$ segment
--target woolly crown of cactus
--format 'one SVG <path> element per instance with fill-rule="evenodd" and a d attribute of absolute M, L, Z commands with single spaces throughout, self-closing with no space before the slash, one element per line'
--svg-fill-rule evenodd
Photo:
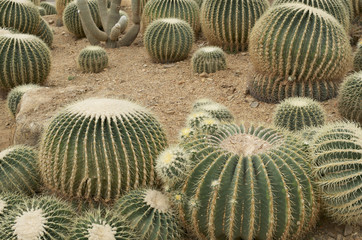
<path fill-rule="evenodd" d="M 192 65 L 193 71 L 197 73 L 201 73 L 205 72 L 208 73 L 212 73 L 217 71 L 226 69 L 226 58 L 225 54 L 221 48 L 209 46 L 210 47 L 205 47 L 201 48 L 194 53 L 192 57 Z"/>

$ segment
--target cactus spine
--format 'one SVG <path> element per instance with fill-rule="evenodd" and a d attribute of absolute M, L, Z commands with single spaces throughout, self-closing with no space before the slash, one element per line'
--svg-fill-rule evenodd
<path fill-rule="evenodd" d="M 8 192 L 0 192 L 0 224 L 1 222 L 3 217 L 5 217 L 8 213 L 10 211 L 18 205 L 22 203 L 23 203 L 26 198 L 27 197 L 19 194 Z"/>
<path fill-rule="evenodd" d="M 148 53 L 154 61 L 162 63 L 166 63 L 180 61 L 186 59 L 188 55 L 191 50 L 194 39 L 194 35 L 192 29 L 188 23 L 182 20 L 174 18 L 167 18 L 156 20 L 149 25 L 144 35 L 144 44 L 146 49 Z"/>
<path fill-rule="evenodd" d="M 198 73 L 202 73 L 204 72 L 209 73 L 213 73 L 217 71 L 226 69 L 226 58 L 225 54 L 221 48 L 217 47 L 203 47 L 205 48 L 201 48 L 195 52 L 192 58 L 192 67 L 194 72 Z"/>
<path fill-rule="evenodd" d="M 46 22 L 42 17 L 39 25 L 35 34 L 37 36 L 46 43 L 48 47 L 51 47 L 52 45 L 53 40 L 54 36 L 53 32 L 51 28 L 47 22 Z"/>
<path fill-rule="evenodd" d="M 108 66 L 108 56 L 106 52 L 102 47 L 96 46 L 89 46 L 83 49 L 82 49 L 78 57 L 78 65 L 82 71 L 87 72 L 97 73 L 103 71 L 104 68 Z"/>
<path fill-rule="evenodd" d="M 362 71 L 362 40 L 360 41 L 359 42 L 357 46 L 357 50 L 354 57 L 354 70 L 358 72 L 358 71 Z"/>
<path fill-rule="evenodd" d="M 30 84 L 26 84 L 28 85 L 23 85 L 13 88 L 9 93 L 7 97 L 7 104 L 8 108 L 13 116 L 15 117 L 15 116 L 17 112 L 18 106 L 20 102 L 22 97 L 26 92 L 30 90 L 39 88 L 41 86 Z"/>
<path fill-rule="evenodd" d="M 42 2 L 41 1 L 40 6 L 44 8 L 46 12 L 46 15 L 52 15 L 57 14 L 56 7 L 54 5 L 47 2 Z"/>

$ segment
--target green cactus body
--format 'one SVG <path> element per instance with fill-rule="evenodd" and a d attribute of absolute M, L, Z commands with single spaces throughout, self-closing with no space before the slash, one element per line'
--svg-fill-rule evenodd
<path fill-rule="evenodd" d="M 102 47 L 96 46 L 87 46 L 87 47 L 81 50 L 77 60 L 78 64 L 79 67 L 82 71 L 87 72 L 97 73 L 103 71 L 104 68 L 108 66 L 108 57 L 107 53 Z"/>
<path fill-rule="evenodd" d="M 226 52 L 235 52 L 247 50 L 248 46 L 250 33 L 256 22 L 266 10 L 269 6 L 269 2 L 266 0 L 204 0 L 201 10 L 201 14 L 200 18 L 202 30 L 203 33 L 211 45 L 221 46 Z"/>
<path fill-rule="evenodd" d="M 153 1 L 148 1 L 143 10 L 142 17 L 142 29 L 146 30 L 148 26 L 154 21 L 158 19 L 167 18 L 175 18 L 183 20 L 190 24 L 195 34 L 199 32 L 200 28 L 199 12 L 200 12 L 198 5 L 192 0 L 151 0 Z"/>
<path fill-rule="evenodd" d="M 65 240 L 69 235 L 71 225 L 74 214 L 72 209 L 65 203 L 52 197 L 43 197 L 36 199 L 30 199 L 19 205 L 15 208 L 9 211 L 8 214 L 0 226 L 1 231 L 0 236 L 1 239 L 14 240 L 51 240 L 49 239 Z"/>
<path fill-rule="evenodd" d="M 344 80 L 340 87 L 338 101 L 337 100 L 339 113 L 345 118 L 356 122 L 362 124 L 362 72 L 360 71 L 349 76 Z"/>
<path fill-rule="evenodd" d="M 49 74 L 51 62 L 51 54 L 49 49 L 43 41 L 34 36 L 26 34 L 4 34 L 0 36 L 0 67 L 1 71 L 0 78 L 0 88 L 9 89 L 20 85 L 32 83 L 33 84 L 40 84 L 44 82 Z"/>
<path fill-rule="evenodd" d="M 46 2 L 42 2 L 41 1 L 40 6 L 44 8 L 46 12 L 46 15 L 52 15 L 57 14 L 56 8 L 53 4 Z"/>
<path fill-rule="evenodd" d="M 350 21 L 351 24 L 353 19 L 354 19 L 354 15 L 353 8 L 352 0 L 342 0 L 341 2 L 345 8 L 348 14 Z"/>
<path fill-rule="evenodd" d="M 358 71 L 362 71 L 362 40 L 358 42 L 357 48 L 354 58 L 354 70 L 358 72 Z"/>
<path fill-rule="evenodd" d="M 359 16 L 362 12 L 362 4 L 361 0 L 352 0 L 353 7 L 354 13 L 355 16 Z"/>
<path fill-rule="evenodd" d="M 19 204 L 23 203 L 26 198 L 26 196 L 21 195 L 9 192 L 0 192 L 0 223 L 2 222 L 2 218 L 6 216 L 10 210 L 11 211 L 14 208 Z"/>
<path fill-rule="evenodd" d="M 217 71 L 226 69 L 226 58 L 225 54 L 221 48 L 217 47 L 203 47 L 195 52 L 192 58 L 192 67 L 194 72 L 198 73 L 202 73 L 204 72 L 209 73 L 213 73 Z"/>
<path fill-rule="evenodd" d="M 42 0 L 28 0 L 31 1 L 35 6 L 39 6 L 41 1 Z"/>
<path fill-rule="evenodd" d="M 112 213 L 108 210 L 101 211 L 101 210 L 94 211 L 88 212 L 83 216 L 76 219 L 73 227 L 72 228 L 72 233 L 69 240 L 134 240 L 138 239 L 134 231 L 123 218 L 121 218 Z"/>
<path fill-rule="evenodd" d="M 194 112 L 192 113 L 188 116 L 186 121 L 186 125 L 191 128 L 200 128 L 201 123 L 204 119 L 208 119 L 212 118 L 212 115 L 204 111 L 197 111 L 199 112 Z"/>
<path fill-rule="evenodd" d="M 176 216 L 172 211 L 170 201 L 168 197 L 157 190 L 146 189 L 142 190 L 136 190 L 132 191 L 118 200 L 114 205 L 116 213 L 125 218 L 135 229 L 138 233 L 139 240 L 161 240 L 166 239 L 179 240 L 183 239 L 183 233 L 180 227 L 180 225 Z"/>
<path fill-rule="evenodd" d="M 232 114 L 226 107 L 221 104 L 217 103 L 214 103 L 210 104 L 198 105 L 196 108 L 194 103 L 194 109 L 193 107 L 194 112 L 197 112 L 202 111 L 207 113 L 213 117 L 211 118 L 213 118 L 221 122 L 231 122 L 235 119 L 234 118 Z"/>
<path fill-rule="evenodd" d="M 41 19 L 41 20 L 37 30 L 35 34 L 37 36 L 45 42 L 48 46 L 49 47 L 53 46 L 52 45 L 53 40 L 54 36 L 53 32 L 51 28 L 47 22 L 42 18 Z"/>
<path fill-rule="evenodd" d="M 28 85 L 23 85 L 13 88 L 9 93 L 7 97 L 7 104 L 8 108 L 14 117 L 16 117 L 15 116 L 17 112 L 18 106 L 20 102 L 23 95 L 28 91 L 32 89 L 40 88 L 40 86 L 31 84 L 26 84 Z"/>
<path fill-rule="evenodd" d="M 346 6 L 346 2 L 342 3 L 344 1 L 338 0 L 276 0 L 273 2 L 273 6 L 275 6 L 287 3 L 300 3 L 305 4 L 312 7 L 320 9 L 328 13 L 337 19 L 348 33 L 350 26 L 350 14 Z"/>
<path fill-rule="evenodd" d="M 27 0 L 0 0 L 0 27 L 11 28 L 15 29 L 23 33 L 28 33 L 32 34 L 35 32 L 40 20 L 40 16 L 39 12 L 37 8 L 34 4 Z"/>
<path fill-rule="evenodd" d="M 37 8 L 39 12 L 40 16 L 45 16 L 46 15 L 46 11 L 43 7 L 39 6 Z"/>
<path fill-rule="evenodd" d="M 202 4 L 204 0 L 194 0 L 198 5 L 201 10 L 201 8 Z"/>
<path fill-rule="evenodd" d="M 146 49 L 148 53 L 154 61 L 162 63 L 166 63 L 180 61 L 186 59 L 188 55 L 191 50 L 194 39 L 194 35 L 192 29 L 188 23 L 182 20 L 174 18 L 168 18 L 156 20 L 149 25 L 144 35 L 144 44 Z"/>
<path fill-rule="evenodd" d="M 257 72 L 266 75 L 278 76 L 290 84 L 293 82 L 314 81 L 331 81 L 340 80 L 350 68 L 352 63 L 352 52 L 346 32 L 334 17 L 322 10 L 298 3 L 285 3 L 287 4 L 278 5 L 267 11 L 255 25 L 250 36 L 250 47 L 249 49 L 251 60 Z"/>
<path fill-rule="evenodd" d="M 314 171 L 316 179 L 316 183 L 319 187 L 322 204 L 328 216 L 332 217 L 333 220 L 339 223 L 360 224 L 362 220 L 362 129 L 353 123 L 342 122 L 338 122 L 324 126 L 318 133 L 312 145 L 314 149 L 313 154 L 313 159 Z"/>
<path fill-rule="evenodd" d="M 142 16 L 143 12 L 143 10 L 145 6 L 149 0 L 140 0 L 139 3 L 140 12 L 140 16 Z"/>
<path fill-rule="evenodd" d="M 308 97 L 318 101 L 325 101 L 332 98 L 336 97 L 338 93 L 338 87 L 339 83 L 334 81 L 285 81 L 284 78 L 278 77 L 274 77 L 266 75 L 256 73 L 249 84 L 249 88 L 251 96 L 261 101 L 269 103 L 278 103 L 283 100 L 290 97 Z"/>
<path fill-rule="evenodd" d="M 289 98 L 285 100 L 279 105 L 277 107 L 274 113 L 273 122 L 276 127 L 284 128 L 290 131 L 299 131 L 305 128 L 310 127 L 316 127 L 324 125 L 325 119 L 325 113 L 321 105 L 315 101 L 309 98 L 299 97 Z"/>
<path fill-rule="evenodd" d="M 318 209 L 315 192 L 310 177 L 311 171 L 309 150 L 299 139 L 271 128 L 257 127 L 251 126 L 247 128 L 243 125 L 228 124 L 222 127 L 217 133 L 210 135 L 201 133 L 189 141 L 185 141 L 182 145 L 186 151 L 192 152 L 195 165 L 189 173 L 182 187 L 180 196 L 183 198 L 178 205 L 180 218 L 199 239 L 221 239 L 292 239 L 300 237 L 315 224 Z"/>
<path fill-rule="evenodd" d="M 43 180 L 47 188 L 65 197 L 73 197 L 91 200 L 108 202 L 117 199 L 123 193 L 140 186 L 152 186 L 155 181 L 155 174 L 154 170 L 155 160 L 160 152 L 166 147 L 167 141 L 163 130 L 155 117 L 144 108 L 138 105 L 124 100 L 108 99 L 95 99 L 91 98 L 72 104 L 56 115 L 44 133 L 41 145 L 39 166 Z"/>
<path fill-rule="evenodd" d="M 63 22 L 68 31 L 74 35 L 79 38 L 81 38 L 85 37 L 85 33 L 84 32 L 76 3 L 77 2 L 71 2 L 65 7 L 63 15 Z M 88 2 L 88 6 L 90 10 L 91 15 L 95 23 L 98 27 L 101 27 L 101 22 L 98 10 L 98 6 L 96 1 L 94 0 L 89 0 Z"/>
<path fill-rule="evenodd" d="M 179 138 L 180 142 L 186 141 L 191 138 L 195 135 L 195 129 L 189 127 L 185 127 L 181 129 L 179 134 Z"/>

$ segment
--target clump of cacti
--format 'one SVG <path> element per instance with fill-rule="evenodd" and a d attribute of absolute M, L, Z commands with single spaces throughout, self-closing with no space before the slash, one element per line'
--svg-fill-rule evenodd
<path fill-rule="evenodd" d="M 199 8 L 197 4 L 194 0 L 151 0 L 153 1 L 148 1 L 143 10 L 142 19 L 142 26 L 143 30 L 146 30 L 149 24 L 156 20 L 164 18 L 175 18 L 183 20 L 190 24 L 195 34 L 199 32 L 200 28 L 199 12 L 200 12 Z"/>
<path fill-rule="evenodd" d="M 303 97 L 296 97 L 292 98 L 289 98 L 280 103 L 275 110 L 273 120 L 274 126 L 286 129 L 290 131 L 298 131 L 308 127 L 315 127 L 322 126 L 325 121 L 325 113 L 321 105 L 317 102 L 312 99 Z"/>
<path fill-rule="evenodd" d="M 56 4 L 57 18 L 56 24 L 58 27 L 63 26 L 63 13 L 66 7 L 69 3 L 73 1 L 74 0 L 55 0 Z"/>
<path fill-rule="evenodd" d="M 275 129 L 262 127 L 227 124 L 221 127 L 217 132 L 211 135 L 200 132 L 188 141 L 183 141 L 181 145 L 185 150 L 192 153 L 192 160 L 196 165 L 189 171 L 178 196 L 182 198 L 178 205 L 180 217 L 190 231 L 194 233 L 198 239 L 287 239 L 300 237 L 315 224 L 318 209 L 317 200 L 311 177 L 312 167 L 311 169 L 309 148 L 298 138 Z"/>
<path fill-rule="evenodd" d="M 53 4 L 46 2 L 42 2 L 41 1 L 40 6 L 44 8 L 46 12 L 46 15 L 52 15 L 57 14 L 56 8 Z"/>
<path fill-rule="evenodd" d="M 35 84 L 40 84 L 44 82 L 49 74 L 51 62 L 51 54 L 49 49 L 45 43 L 36 36 L 25 34 L 9 34 L 0 35 L 0 44 L 2 47 L 0 50 L 0 67 L 1 71 L 0 78 L 0 88 L 9 89 L 20 85 L 32 83 Z"/>
<path fill-rule="evenodd" d="M 362 70 L 349 76 L 344 80 L 340 87 L 338 101 L 338 109 L 340 114 L 346 119 L 358 122 L 362 125 Z"/>
<path fill-rule="evenodd" d="M 39 88 L 40 86 L 32 84 L 28 84 L 26 85 L 21 85 L 12 89 L 9 93 L 7 97 L 7 105 L 9 110 L 14 117 L 15 117 L 16 114 L 18 109 L 18 106 L 20 102 L 23 95 L 28 91 L 34 89 Z"/>
<path fill-rule="evenodd" d="M 323 206 L 328 216 L 332 217 L 333 220 L 339 223 L 359 224 L 362 220 L 362 203 L 361 199 L 362 185 L 362 129 L 354 123 L 342 122 L 338 122 L 324 126 L 317 134 L 312 145 L 313 147 L 313 159 L 314 171 L 316 179 L 316 184 L 318 185 Z"/>
<path fill-rule="evenodd" d="M 186 59 L 188 55 L 191 50 L 194 39 L 194 35 L 192 29 L 188 23 L 182 20 L 174 18 L 166 18 L 153 21 L 148 27 L 144 35 L 144 44 L 146 49 L 148 53 L 154 61 L 162 63 L 167 63 L 179 61 Z"/>
<path fill-rule="evenodd" d="M 21 195 L 17 193 L 7 192 L 1 192 L 0 190 L 0 218 L 1 222 L 3 217 L 5 217 L 8 213 L 8 212 L 14 208 L 19 204 L 23 203 L 27 198 L 25 195 Z"/>
<path fill-rule="evenodd" d="M 198 73 L 202 73 L 204 72 L 209 73 L 213 73 L 217 71 L 226 69 L 226 58 L 225 54 L 221 48 L 217 47 L 203 47 L 198 50 L 193 54 L 192 61 L 192 67 L 194 72 Z"/>
<path fill-rule="evenodd" d="M 84 72 L 88 72 L 97 73 L 103 71 L 104 68 L 108 66 L 108 56 L 106 51 L 102 47 L 96 46 L 87 46 L 87 47 L 81 50 L 78 56 L 77 62 L 80 69 Z"/>
<path fill-rule="evenodd" d="M 178 220 L 171 207 L 171 203 L 168 197 L 160 191 L 149 189 L 144 189 L 140 190 L 134 190 L 121 198 L 115 203 L 115 209 L 116 213 L 125 218 L 138 233 L 138 239 L 143 240 L 170 239 L 177 240 L 183 239 L 183 233 Z"/>
<path fill-rule="evenodd" d="M 167 141 L 164 132 L 156 118 L 146 109 L 134 103 L 124 100 L 90 98 L 70 105 L 57 114 L 50 123 L 44 133 L 40 148 L 39 165 L 43 181 L 48 189 L 65 197 L 72 197 L 105 202 L 111 201 L 119 198 L 121 194 L 140 186 L 152 186 L 155 182 L 155 161 L 158 155 L 167 146 Z"/>
<path fill-rule="evenodd" d="M 354 70 L 357 71 L 362 71 L 362 40 L 360 41 L 358 42 L 360 43 L 358 43 L 356 52 L 354 56 Z"/>
<path fill-rule="evenodd" d="M 37 36 L 45 42 L 48 46 L 49 47 L 51 47 L 53 42 L 54 35 L 52 30 L 48 23 L 42 18 L 41 19 L 39 25 L 35 34 Z"/>
<path fill-rule="evenodd" d="M 200 19 L 201 23 L 202 31 L 210 44 L 222 47 L 225 51 L 232 52 L 244 51 L 247 50 L 249 42 L 249 35 L 256 22 L 266 10 L 269 6 L 269 2 L 265 0 L 204 0 L 201 9 Z"/>
<path fill-rule="evenodd" d="M 230 110 L 223 105 L 212 101 L 213 100 L 205 99 L 201 99 L 196 101 L 193 105 L 193 112 L 204 112 L 208 113 L 211 117 L 221 122 L 231 122 L 235 119 L 230 111 Z"/>

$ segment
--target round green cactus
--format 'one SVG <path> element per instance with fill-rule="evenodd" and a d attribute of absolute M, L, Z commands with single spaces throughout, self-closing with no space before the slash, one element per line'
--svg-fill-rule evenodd
<path fill-rule="evenodd" d="M 44 8 L 46 12 L 46 15 L 52 15 L 57 14 L 56 8 L 53 4 L 46 2 L 42 2 L 41 1 L 40 6 Z"/>
<path fill-rule="evenodd" d="M 72 209 L 65 203 L 52 197 L 43 197 L 36 199 L 30 199 L 10 210 L 0 225 L 1 232 L 0 235 L 0 239 L 15 240 L 25 239 L 28 240 L 32 239 L 43 240 L 51 240 L 49 239 L 65 240 L 69 235 L 74 210 Z"/>
<path fill-rule="evenodd" d="M 249 35 L 256 22 L 266 10 L 269 6 L 269 2 L 266 0 L 205 0 L 202 5 L 200 18 L 202 30 L 203 33 L 211 45 L 221 46 L 225 51 L 232 52 L 244 51 L 247 50 L 249 42 Z"/>
<path fill-rule="evenodd" d="M 51 47 L 53 42 L 54 35 L 52 30 L 48 23 L 42 18 L 41 19 L 41 20 L 37 30 L 35 33 L 36 37 L 37 36 L 45 42 L 48 46 L 49 47 Z"/>
<path fill-rule="evenodd" d="M 318 133 L 313 143 L 313 159 L 314 171 L 316 178 L 316 183 L 319 187 L 322 205 L 326 211 L 327 215 L 331 216 L 333 220 L 340 223 L 359 224 L 362 220 L 362 202 L 361 198 L 362 186 L 362 129 L 353 123 L 342 122 L 338 122 L 324 126 Z"/>
<path fill-rule="evenodd" d="M 187 117 L 186 124 L 187 126 L 191 128 L 200 128 L 201 123 L 204 119 L 208 119 L 212 118 L 212 115 L 204 111 L 197 111 L 192 113 Z"/>
<path fill-rule="evenodd" d="M 0 192 L 0 218 L 1 222 L 3 217 L 5 217 L 8 213 L 10 211 L 18 205 L 25 202 L 24 201 L 28 198 L 26 196 L 15 193 L 7 192 Z"/>
<path fill-rule="evenodd" d="M 75 1 L 73 0 L 56 0 L 55 2 L 57 3 L 55 3 L 57 14 L 57 26 L 62 26 L 63 22 L 62 24 L 63 13 L 66 7 L 70 2 Z"/>
<path fill-rule="evenodd" d="M 211 105 L 216 103 L 216 102 L 210 99 L 206 98 L 202 98 L 197 100 L 193 103 L 192 110 L 193 111 L 195 111 L 193 112 L 197 111 L 197 110 L 200 106 L 207 105 Z"/>
<path fill-rule="evenodd" d="M 276 76 L 282 78 L 286 84 L 291 84 L 295 82 L 312 81 L 337 81 L 341 79 L 350 68 L 352 63 L 352 52 L 346 32 L 337 20 L 323 10 L 311 7 L 304 4 L 296 3 L 285 3 L 287 4 L 278 5 L 270 9 L 265 13 L 255 25 L 250 36 L 250 46 L 249 51 L 252 62 L 257 72 L 266 75 Z"/>
<path fill-rule="evenodd" d="M 338 109 L 340 114 L 346 119 L 355 121 L 362 124 L 362 72 L 360 71 L 349 76 L 344 80 L 340 87 L 338 101 Z"/>
<path fill-rule="evenodd" d="M 0 36 L 0 46 L 3 46 L 0 50 L 0 67 L 1 71 L 0 78 L 0 88 L 9 89 L 20 85 L 32 83 L 35 84 L 40 84 L 44 82 L 49 74 L 51 62 L 51 54 L 49 49 L 45 43 L 36 36 L 25 34 L 4 34 Z"/>
<path fill-rule="evenodd" d="M 79 68 L 84 72 L 89 72 L 96 73 L 100 72 L 104 70 L 104 68 L 108 66 L 108 56 L 106 51 L 102 47 L 96 46 L 87 46 L 87 47 L 81 50 L 80 52 L 77 60 Z"/>
<path fill-rule="evenodd" d="M 123 193 L 140 186 L 152 186 L 155 182 L 155 160 L 160 152 L 166 147 L 167 141 L 164 132 L 159 123 L 148 110 L 138 105 L 125 100 L 107 99 L 95 99 L 91 98 L 73 104 L 67 107 L 55 116 L 44 133 L 41 144 L 39 165 L 43 180 L 47 188 L 65 197 L 73 197 L 91 200 L 107 202 L 117 199 Z"/>
<path fill-rule="evenodd" d="M 78 10 L 76 3 L 77 2 L 69 2 L 71 3 L 67 4 L 64 10 L 63 17 L 63 21 L 64 25 L 70 33 L 79 38 L 81 38 L 85 37 L 85 34 L 83 29 L 81 20 L 79 15 Z M 94 0 L 89 0 L 88 2 L 88 6 L 90 10 L 91 15 L 95 23 L 98 27 L 101 27 L 101 22 L 98 10 L 98 6 L 96 1 Z"/>
<path fill-rule="evenodd" d="M 298 131 L 308 127 L 316 127 L 324 125 L 325 119 L 325 113 L 321 105 L 317 102 L 309 98 L 299 97 L 289 98 L 285 100 L 276 108 L 274 113 L 273 122 L 276 127 L 284 128 L 290 131 Z"/>
<path fill-rule="evenodd" d="M 192 67 L 194 72 L 198 73 L 202 73 L 204 72 L 209 73 L 213 73 L 217 71 L 226 69 L 226 58 L 225 54 L 221 48 L 217 47 L 204 47 L 202 48 L 201 48 L 195 52 L 192 58 Z"/>
<path fill-rule="evenodd" d="M 154 61 L 162 63 L 166 63 L 180 61 L 186 59 L 188 55 L 191 50 L 194 39 L 194 35 L 192 29 L 188 23 L 182 20 L 174 18 L 167 18 L 163 19 L 156 20 L 149 25 L 144 35 L 144 44 L 146 49 L 148 53 Z"/>
<path fill-rule="evenodd" d="M 37 8 L 39 12 L 40 16 L 45 16 L 46 15 L 46 11 L 43 7 L 39 6 Z"/>
<path fill-rule="evenodd" d="M 158 19 L 167 18 L 175 18 L 183 20 L 190 24 L 194 32 L 194 33 L 198 33 L 200 29 L 199 10 L 197 3 L 192 0 L 151 0 L 153 1 L 148 1 L 143 10 L 142 21 L 142 29 L 146 30 L 148 26 L 154 21 Z"/>
<path fill-rule="evenodd" d="M 88 212 L 83 216 L 76 219 L 73 227 L 72 228 L 72 233 L 69 240 L 134 240 L 138 239 L 134 231 L 123 218 L 121 218 L 112 213 L 108 210 L 101 211 L 101 210 L 94 211 Z"/>
<path fill-rule="evenodd" d="M 362 40 L 358 42 L 357 48 L 354 58 L 354 70 L 357 71 L 362 71 Z"/>
<path fill-rule="evenodd" d="M 143 240 L 159 240 L 164 239 L 181 240 L 183 236 L 183 232 L 176 216 L 172 210 L 170 201 L 168 197 L 159 191 L 150 189 L 145 189 L 141 190 L 134 190 L 121 198 L 115 203 L 115 212 L 126 219 L 135 229 L 138 233 L 138 239 Z"/>
<path fill-rule="evenodd" d="M 0 27 L 11 28 L 18 30 L 20 32 L 33 34 L 36 30 L 40 20 L 40 16 L 39 12 L 37 8 L 34 4 L 27 0 L 0 0 Z"/>
<path fill-rule="evenodd" d="M 26 84 L 28 85 L 23 85 L 13 88 L 9 93 L 7 97 L 7 104 L 8 108 L 13 116 L 15 117 L 15 116 L 17 112 L 18 106 L 20 102 L 23 95 L 28 91 L 34 89 L 40 88 L 40 86 L 32 84 Z"/>
<path fill-rule="evenodd" d="M 318 210 L 317 199 L 310 175 L 312 171 L 310 160 L 309 149 L 298 138 L 275 129 L 261 127 L 227 124 L 220 128 L 218 132 L 211 135 L 200 133 L 189 141 L 184 141 L 181 146 L 187 151 L 193 153 L 194 166 L 180 189 L 182 198 L 178 205 L 180 217 L 190 231 L 194 233 L 198 239 L 288 239 L 300 237 L 315 224 Z"/>
<path fill-rule="evenodd" d="M 194 128 L 186 127 L 185 127 L 181 129 L 179 134 L 179 138 L 180 142 L 186 141 L 187 140 L 191 138 L 195 135 L 195 131 L 196 132 Z"/>
<path fill-rule="evenodd" d="M 231 122 L 235 119 L 234 118 L 232 114 L 226 107 L 221 104 L 214 102 L 215 103 L 206 104 L 202 104 L 202 105 L 194 103 L 193 111 L 196 112 L 202 111 L 208 113 L 213 118 L 220 121 L 221 122 Z"/>

